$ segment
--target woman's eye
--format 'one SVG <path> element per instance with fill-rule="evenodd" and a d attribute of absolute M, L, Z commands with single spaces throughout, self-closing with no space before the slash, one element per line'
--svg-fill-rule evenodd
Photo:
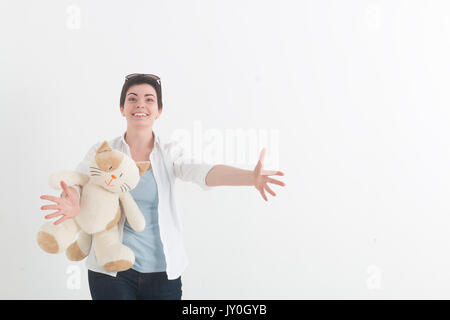
<path fill-rule="evenodd" d="M 135 101 L 135 98 L 130 98 L 129 101 Z"/>
<path fill-rule="evenodd" d="M 147 99 L 147 102 L 153 102 L 153 99 Z"/>

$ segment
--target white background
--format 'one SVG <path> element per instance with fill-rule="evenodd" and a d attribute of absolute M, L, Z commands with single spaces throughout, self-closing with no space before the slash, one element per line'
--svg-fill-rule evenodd
<path fill-rule="evenodd" d="M 74 168 L 94 143 L 123 134 L 127 126 L 119 111 L 119 96 L 125 74 L 136 72 L 156 73 L 162 77 L 164 110 L 154 129 L 167 138 L 179 129 L 194 132 L 194 123 L 200 123 L 203 130 L 258 130 L 279 132 L 277 143 L 250 148 L 246 163 L 227 163 L 252 170 L 262 146 L 268 148 L 268 159 L 279 159 L 265 168 L 285 171 L 286 188 L 273 186 L 278 195 L 265 202 L 256 189 L 249 187 L 219 187 L 207 192 L 192 183 L 178 182 L 177 202 L 182 214 L 185 241 L 190 264 L 182 276 L 184 299 L 307 299 L 450 298 L 450 148 L 450 63 L 450 3 L 446 1 L 223 1 L 1 1 L 0 5 L 1 185 L 0 299 L 90 299 L 85 264 L 68 261 L 64 255 L 46 255 L 36 244 L 36 233 L 44 219 L 42 194 L 60 194 L 47 185 L 47 177 L 54 171 Z"/>

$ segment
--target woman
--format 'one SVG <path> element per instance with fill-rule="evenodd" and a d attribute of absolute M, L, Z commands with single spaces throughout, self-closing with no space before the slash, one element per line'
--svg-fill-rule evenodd
<path fill-rule="evenodd" d="M 214 186 L 254 186 L 267 202 L 265 191 L 276 197 L 275 193 L 267 184 L 272 183 L 284 186 L 284 182 L 268 177 L 272 175 L 284 175 L 279 171 L 262 170 L 265 148 L 261 152 L 259 160 L 254 170 L 245 170 L 225 165 L 215 165 L 203 163 L 194 163 L 185 159 L 182 148 L 176 143 L 163 141 L 153 130 L 153 124 L 161 116 L 162 106 L 161 83 L 158 76 L 147 74 L 132 74 L 127 76 L 120 96 L 120 112 L 127 121 L 127 129 L 125 133 L 109 142 L 110 146 L 129 155 L 136 161 L 150 161 L 150 167 L 140 180 L 137 186 L 130 192 L 141 210 L 146 220 L 146 229 L 141 232 L 135 232 L 128 224 L 124 215 L 118 223 L 122 242 L 135 252 L 135 263 L 131 269 L 115 273 L 108 272 L 98 265 L 92 248 L 87 260 L 89 285 L 92 299 L 161 299 L 180 300 L 182 293 L 181 273 L 188 263 L 182 239 L 179 216 L 174 202 L 174 186 L 175 178 L 196 183 L 206 191 Z M 53 201 L 57 204 L 42 206 L 42 210 L 59 210 L 44 217 L 47 219 L 62 216 L 54 225 L 76 216 L 79 211 L 80 190 L 75 187 L 69 187 L 61 180 L 63 192 L 60 198 L 44 195 L 40 198 Z M 89 162 L 102 142 L 93 145 L 76 170 L 89 175 Z"/>

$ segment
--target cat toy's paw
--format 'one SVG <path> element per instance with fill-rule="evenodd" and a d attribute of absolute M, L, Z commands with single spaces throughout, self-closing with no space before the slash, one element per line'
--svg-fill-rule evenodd
<path fill-rule="evenodd" d="M 103 247 L 98 245 L 95 249 L 96 254 L 98 263 L 107 271 L 112 272 L 117 272 L 127 270 L 131 268 L 134 265 L 135 259 L 133 251 L 129 248 L 121 243 L 116 243 L 111 245 Z"/>
<path fill-rule="evenodd" d="M 80 261 L 84 259 L 88 254 L 89 253 L 84 253 L 80 248 L 77 242 L 75 242 L 69 246 L 66 250 L 66 255 L 69 260 L 74 261 Z"/>
<path fill-rule="evenodd" d="M 105 264 L 103 267 L 106 270 L 110 272 L 115 272 L 124 271 L 130 269 L 133 265 L 133 263 L 127 260 L 122 260 L 124 259 L 121 260 L 113 261 Z"/>
<path fill-rule="evenodd" d="M 38 232 L 37 237 L 37 241 L 42 250 L 43 250 L 48 253 L 55 254 L 59 252 L 59 246 L 57 241 L 53 235 L 49 233 L 41 231 L 42 232 Z"/>

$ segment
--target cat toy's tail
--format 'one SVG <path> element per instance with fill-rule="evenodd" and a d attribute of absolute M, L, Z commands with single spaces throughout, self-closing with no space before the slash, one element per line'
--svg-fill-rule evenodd
<path fill-rule="evenodd" d="M 48 181 L 50 186 L 54 189 L 61 189 L 60 182 L 63 181 L 69 186 L 72 186 L 77 185 L 82 186 L 86 184 L 89 180 L 91 178 L 87 175 L 79 172 L 73 171 L 62 171 L 51 174 Z"/>

